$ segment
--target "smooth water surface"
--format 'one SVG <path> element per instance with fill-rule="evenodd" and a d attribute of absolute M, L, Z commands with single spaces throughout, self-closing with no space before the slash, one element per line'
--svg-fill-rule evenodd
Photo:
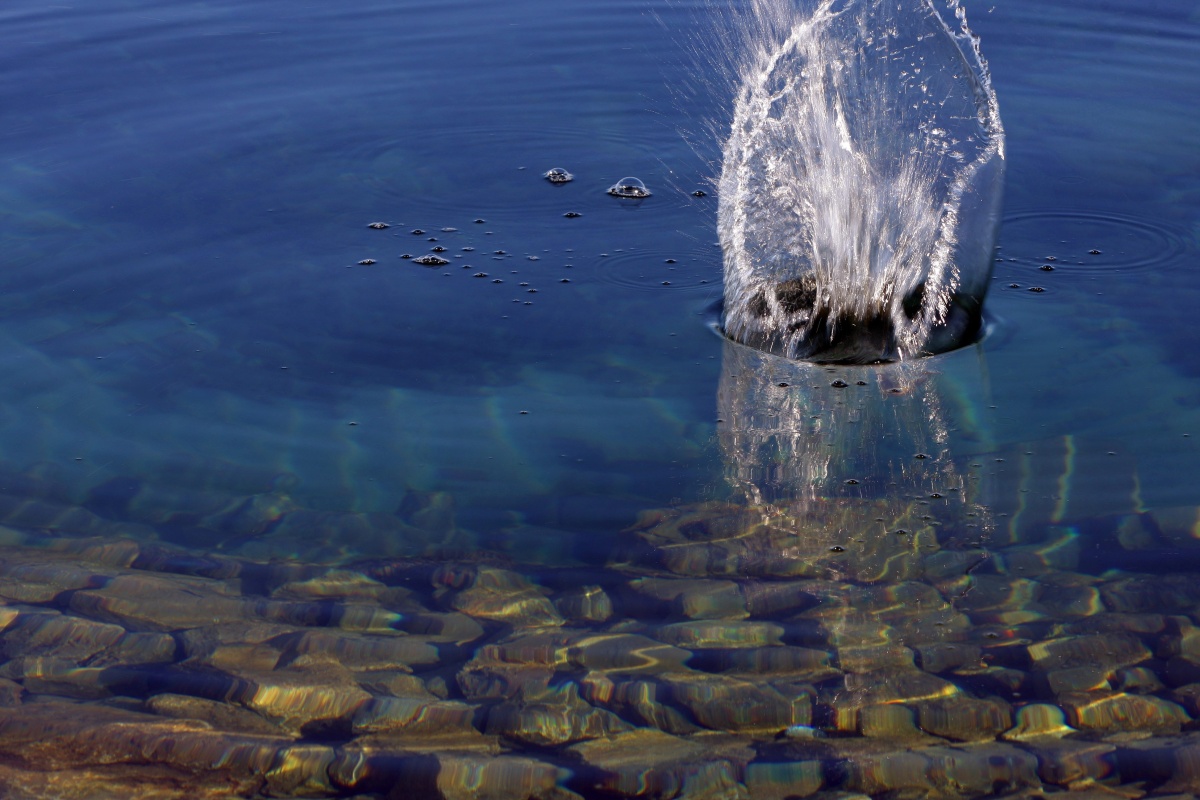
<path fill-rule="evenodd" d="M 982 342 L 929 360 L 875 367 L 828 368 L 781 360 L 726 341 L 712 329 L 723 269 L 716 227 L 720 145 L 734 109 L 714 14 L 701 3 L 634 1 L 232 3 L 101 0 L 72 6 L 10 0 L 0 12 L 0 366 L 0 497 L 3 749 L 16 763 L 38 737 L 80 754 L 79 731 L 165 718 L 249 738 L 198 745 L 194 762 L 113 755 L 106 764 L 246 767 L 240 796 L 385 794 L 411 777 L 426 795 L 451 797 L 474 780 L 521 787 L 499 796 L 694 796 L 706 785 L 726 796 L 924 790 L 871 760 L 918 746 L 932 763 L 978 731 L 1009 767 L 989 780 L 957 776 L 961 796 L 1057 781 L 1052 752 L 1099 752 L 1073 779 L 1195 792 L 1191 739 L 1160 739 L 1196 724 L 1190 634 L 1200 603 L 1189 588 L 1200 568 L 1200 359 L 1196 348 L 1200 239 L 1200 7 L 1190 0 L 970 3 L 1007 131 L 1005 208 Z M 420 696 L 440 723 L 388 751 L 400 725 L 390 699 Z M 1056 713 L 1075 730 L 1056 749 L 994 742 L 1012 726 L 1050 729 Z M 75 708 L 52 732 L 30 733 L 20 709 Z M 0 777 L 30 796 L 51 796 L 28 765 Z M 418 640 L 434 654 L 363 655 L 379 641 Z M 643 179 L 652 196 L 630 201 L 605 194 L 624 175 Z M 566 737 L 547 736 L 546 708 L 572 709 Z M 57 755 L 82 782 L 102 780 L 87 758 Z M 538 692 L 511 676 L 551 670 Z M 942 660 L 929 642 L 977 649 Z M 666 753 L 630 768 L 619 753 Z M 575 176 L 559 186 L 542 178 L 554 166 Z M 85 633 L 49 632 L 59 615 Z M 439 247 L 445 266 L 414 264 Z"/>

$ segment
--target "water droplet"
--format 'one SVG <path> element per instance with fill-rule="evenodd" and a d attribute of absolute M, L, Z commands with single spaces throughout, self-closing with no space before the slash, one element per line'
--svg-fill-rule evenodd
<path fill-rule="evenodd" d="M 706 192 L 702 190 L 696 190 L 691 193 L 693 197 L 701 198 L 707 196 Z"/>
<path fill-rule="evenodd" d="M 669 264 L 673 264 L 677 263 L 675 258 L 669 258 L 665 260 L 665 263 Z"/>
<path fill-rule="evenodd" d="M 570 211 L 563 214 L 564 217 L 569 218 L 578 218 L 582 216 L 580 212 Z"/>
<path fill-rule="evenodd" d="M 1100 255 L 1102 251 L 1095 249 L 1089 250 L 1089 254 L 1094 255 Z"/>
<path fill-rule="evenodd" d="M 358 262 L 359 265 L 371 265 L 376 263 L 375 259 L 367 258 Z"/>
<path fill-rule="evenodd" d="M 1020 288 L 1020 285 L 1016 283 L 1010 283 L 1008 287 L 1008 288 L 1012 288 L 1015 289 Z"/>
<path fill-rule="evenodd" d="M 481 218 L 478 218 L 473 221 L 476 224 L 483 224 L 487 221 Z"/>
<path fill-rule="evenodd" d="M 523 287 L 528 287 L 529 285 L 529 283 L 525 282 L 521 282 L 519 285 Z"/>
<path fill-rule="evenodd" d="M 527 415 L 530 413 L 526 410 L 522 410 L 518 413 L 521 415 Z"/>
<path fill-rule="evenodd" d="M 495 284 L 503 283 L 503 281 L 504 280 L 496 278 L 498 279 L 493 279 L 492 283 L 493 282 Z"/>
<path fill-rule="evenodd" d="M 1055 267 L 1050 264 L 1045 264 L 1041 266 L 1040 265 L 1039 270 L 1047 272 L 1055 270 Z"/>
<path fill-rule="evenodd" d="M 411 259 L 414 257 L 410 254 L 406 253 L 400 255 L 401 260 L 402 259 Z"/>
<path fill-rule="evenodd" d="M 1046 256 L 1044 260 L 1053 262 L 1057 260 L 1056 257 L 1052 256 Z"/>
<path fill-rule="evenodd" d="M 787 388 L 790 384 L 786 382 L 781 382 L 776 385 L 781 388 Z"/>
<path fill-rule="evenodd" d="M 928 459 L 930 457 L 924 453 L 916 453 L 914 456 L 915 459 L 922 460 Z"/>
<path fill-rule="evenodd" d="M 503 250 L 495 250 L 494 253 L 496 255 L 507 255 L 507 252 Z"/>
<path fill-rule="evenodd" d="M 527 293 L 537 293 L 538 291 L 539 290 L 535 289 L 532 288 L 527 290 Z"/>
<path fill-rule="evenodd" d="M 834 388 L 845 388 L 849 385 L 844 381 L 839 379 L 834 381 L 830 385 Z"/>
<path fill-rule="evenodd" d="M 426 232 L 422 229 L 416 228 L 418 229 L 414 229 L 410 232 L 414 235 L 422 235 Z"/>
<path fill-rule="evenodd" d="M 858 485 L 859 481 L 856 479 L 847 479 L 845 482 L 846 485 Z"/>
<path fill-rule="evenodd" d="M 900 536 L 904 536 L 909 535 L 909 531 L 903 528 L 894 530 L 894 534 Z"/>
<path fill-rule="evenodd" d="M 569 283 L 570 281 L 570 279 L 566 278 L 564 278 L 559 281 L 562 283 Z"/>
<path fill-rule="evenodd" d="M 438 253 L 445 252 L 446 248 L 439 245 L 432 248 L 432 252 Z"/>
<path fill-rule="evenodd" d="M 935 499 L 940 499 L 944 496 L 939 493 L 935 492 L 929 495 L 930 498 Z"/>
<path fill-rule="evenodd" d="M 616 197 L 638 199 L 649 197 L 651 194 L 642 181 L 635 177 L 629 176 L 622 179 L 608 189 L 608 194 Z"/>
<path fill-rule="evenodd" d="M 1044 288 L 1039 286 L 1029 287 L 1028 291 L 1038 293 L 1044 292 Z"/>
<path fill-rule="evenodd" d="M 366 227 L 373 229 L 381 230 L 382 229 L 386 229 L 390 227 L 388 223 L 382 222 L 372 222 Z"/>
<path fill-rule="evenodd" d="M 450 263 L 448 260 L 433 254 L 426 254 L 426 255 L 413 259 L 413 263 L 431 267 L 443 266 Z"/>
<path fill-rule="evenodd" d="M 829 548 L 830 552 L 839 553 L 845 552 L 845 548 L 837 545 L 836 545 Z"/>
<path fill-rule="evenodd" d="M 484 278 L 488 277 L 487 273 L 482 272 L 478 272 L 473 275 L 473 277 L 480 278 Z"/>
<path fill-rule="evenodd" d="M 563 168 L 556 168 L 551 169 L 544 173 L 543 177 L 550 182 L 556 184 L 563 184 L 573 180 L 573 175 Z"/>
<path fill-rule="evenodd" d="M 858 380 L 860 381 L 856 381 L 856 385 L 859 386 L 864 386 L 868 385 L 866 381 Z"/>

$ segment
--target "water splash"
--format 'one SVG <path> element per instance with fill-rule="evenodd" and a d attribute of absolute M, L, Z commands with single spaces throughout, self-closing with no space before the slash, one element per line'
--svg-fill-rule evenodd
<path fill-rule="evenodd" d="M 797 8 L 794 0 L 750 0 L 736 67 L 739 88 L 720 178 L 719 230 L 725 258 L 724 331 L 733 339 L 783 356 L 819 361 L 868 363 L 906 358 L 951 349 L 977 336 L 999 222 L 1004 164 L 1004 135 L 987 67 L 958 0 L 824 0 L 810 13 Z"/>

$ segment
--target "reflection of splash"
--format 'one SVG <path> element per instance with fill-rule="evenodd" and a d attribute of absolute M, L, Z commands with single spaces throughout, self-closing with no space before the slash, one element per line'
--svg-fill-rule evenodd
<path fill-rule="evenodd" d="M 904 504 L 933 495 L 967 502 L 977 489 L 962 473 L 953 456 L 951 429 L 959 440 L 967 438 L 953 423 L 971 417 L 962 413 L 952 417 L 945 400 L 959 394 L 950 375 L 940 372 L 928 361 L 899 363 L 885 366 L 827 368 L 803 362 L 793 362 L 730 342 L 725 347 L 723 370 L 718 398 L 721 420 L 719 435 L 729 481 L 755 503 L 823 498 L 888 497 Z"/>

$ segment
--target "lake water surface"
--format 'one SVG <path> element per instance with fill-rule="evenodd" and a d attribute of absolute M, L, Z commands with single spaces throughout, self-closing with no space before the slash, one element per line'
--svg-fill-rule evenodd
<path fill-rule="evenodd" d="M 710 46 L 720 17 L 700 1 L 234 3 L 101 0 L 75 6 L 9 0 L 0 13 L 0 659 L 0 785 L 10 797 L 785 797 L 837 793 L 954 796 L 1118 789 L 1127 797 L 1200 792 L 1200 342 L 1194 330 L 1200 301 L 1200 6 L 1192 0 L 971 2 L 1007 132 L 1006 211 L 981 343 L 910 364 L 831 368 L 784 361 L 725 341 L 713 328 L 722 275 L 714 185 L 733 96 Z M 630 174 L 646 182 L 651 198 L 619 201 L 604 190 Z M 555 166 L 575 175 L 563 186 L 542 179 Z"/>

